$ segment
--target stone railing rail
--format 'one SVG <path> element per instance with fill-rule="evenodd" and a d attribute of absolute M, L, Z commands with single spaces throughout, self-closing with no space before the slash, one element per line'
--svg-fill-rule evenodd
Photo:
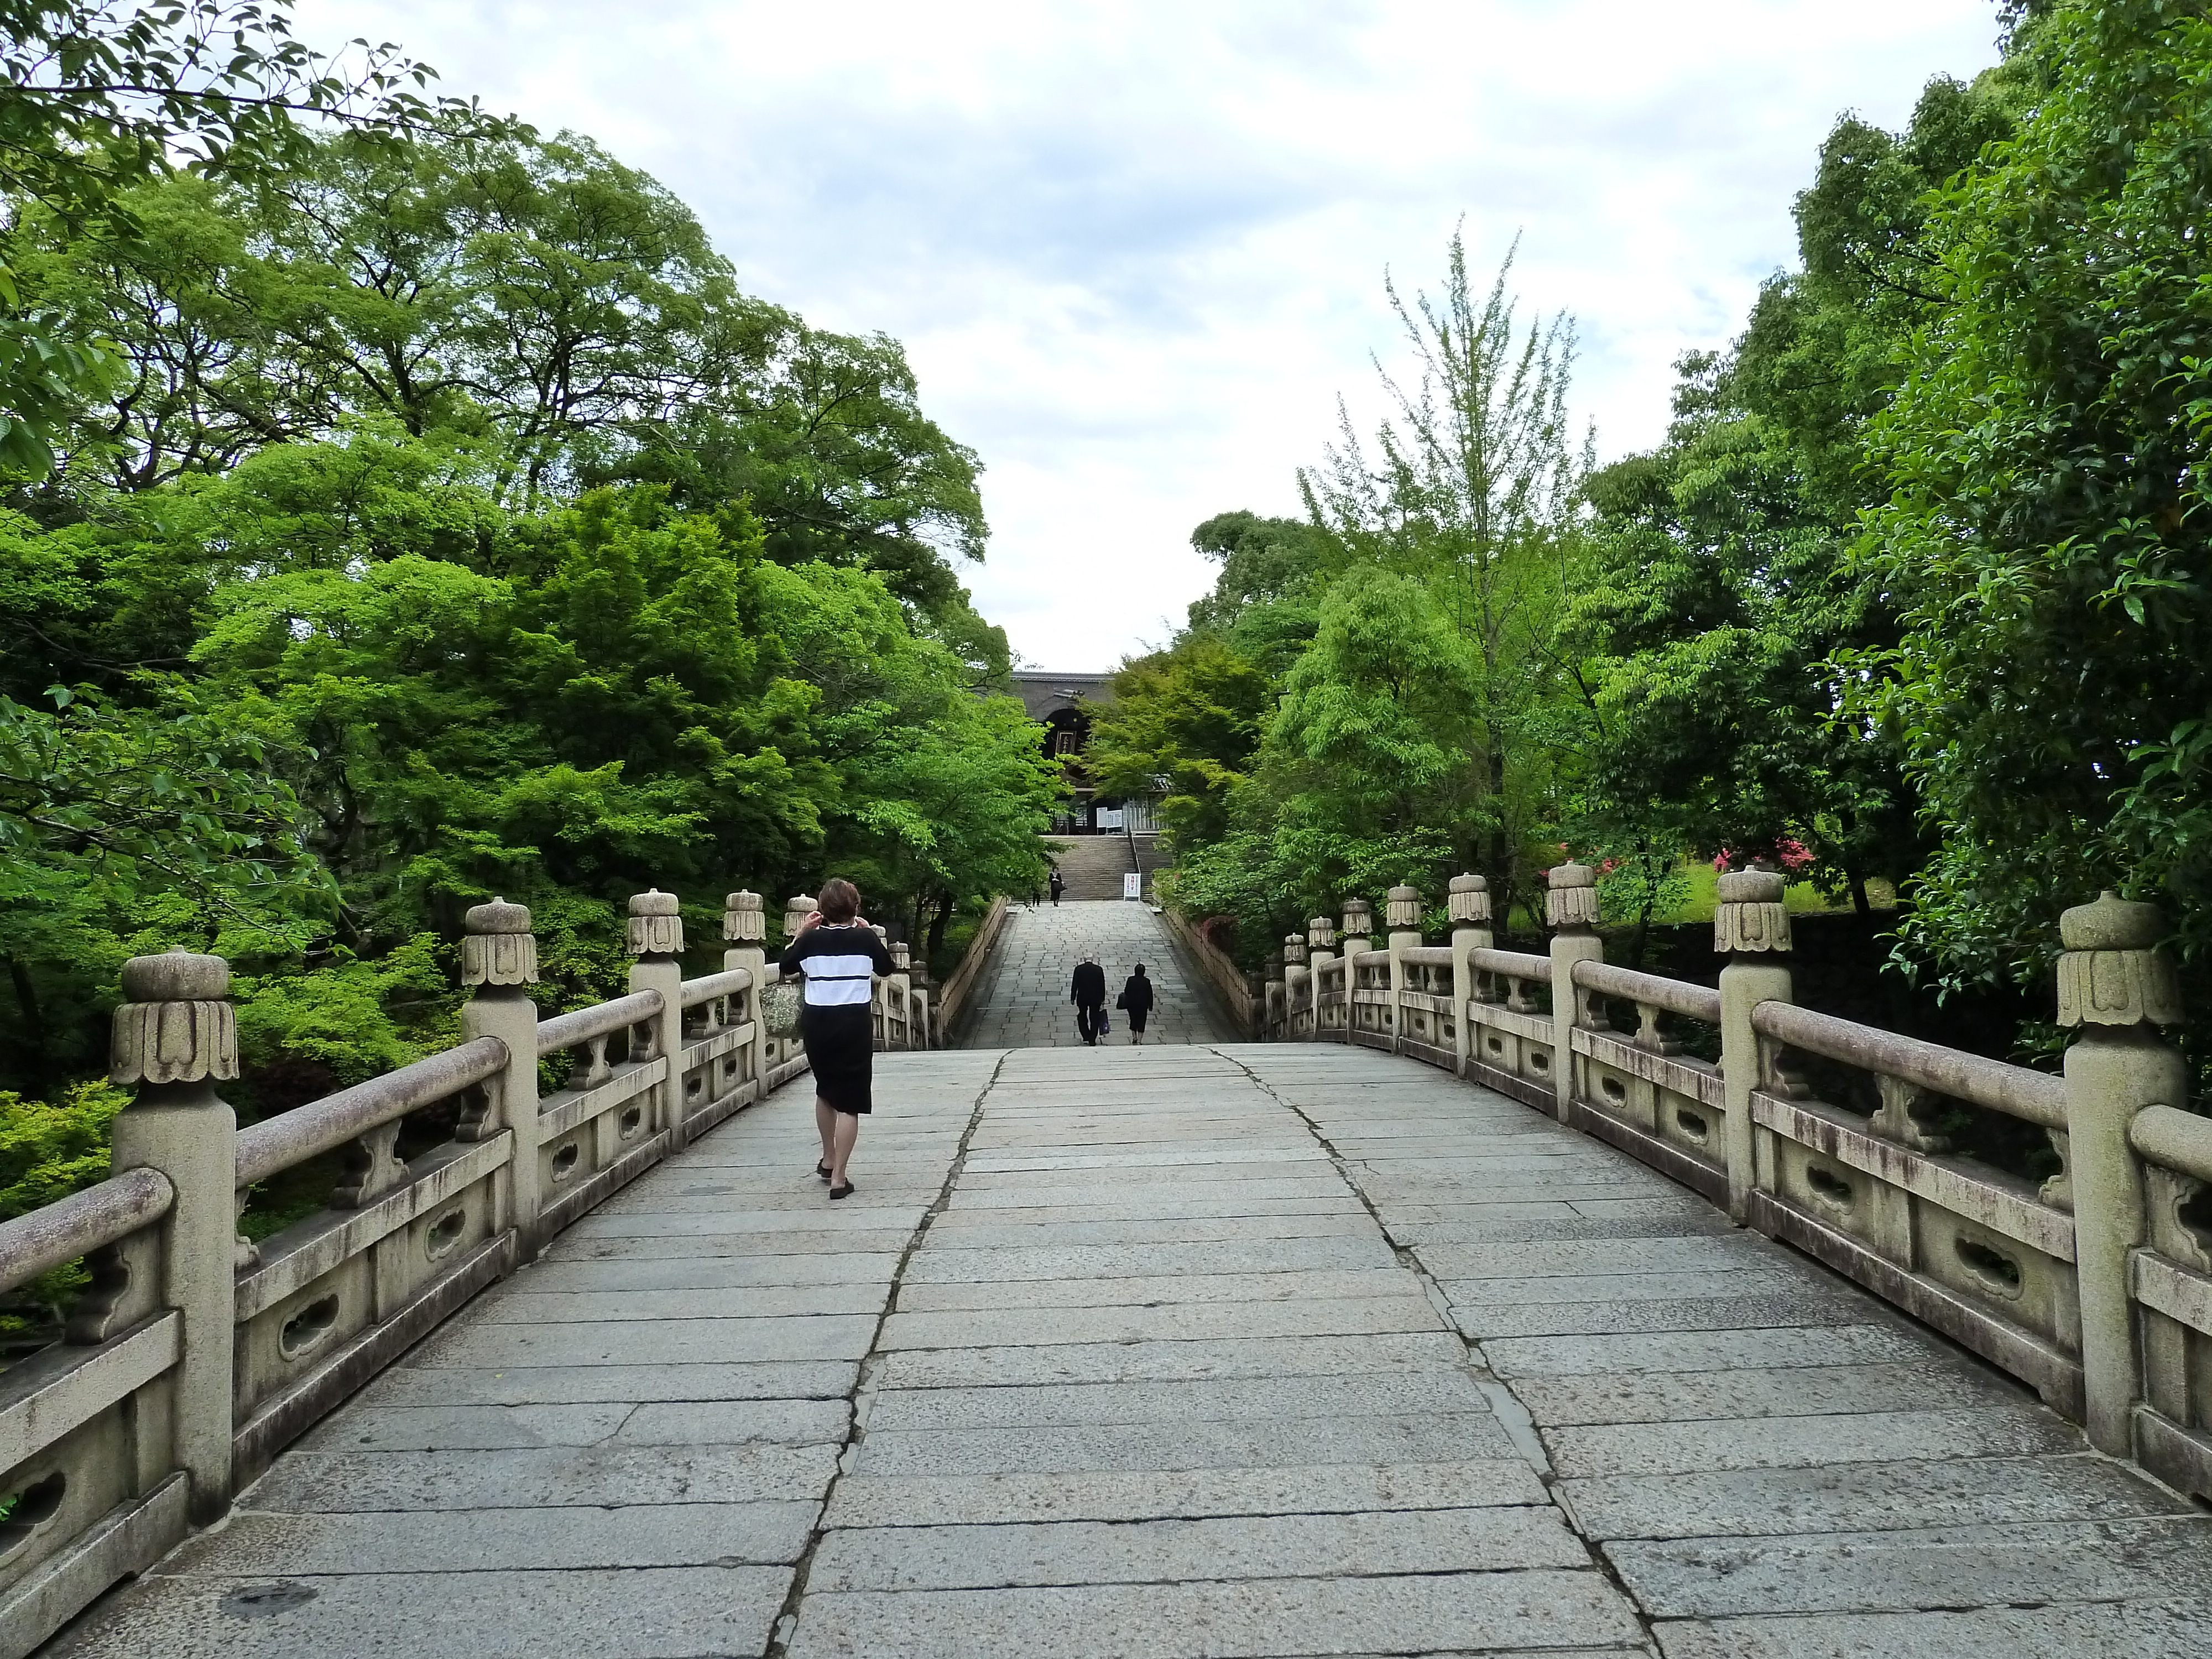
<path fill-rule="evenodd" d="M 933 1011 L 939 1033 L 951 1033 L 963 1013 L 1005 924 L 1009 908 L 1007 897 L 997 896 L 984 915 L 962 959 L 942 985 Z"/>
<path fill-rule="evenodd" d="M 1779 876 L 1750 870 L 1722 878 L 1714 942 L 1723 959 L 1717 989 L 1606 964 L 1596 933 L 1595 872 L 1571 863 L 1551 872 L 1545 956 L 1494 949 L 1486 883 L 1466 875 L 1449 883 L 1450 945 L 1425 943 L 1418 890 L 1401 886 L 1387 896 L 1387 948 L 1369 948 L 1374 908 L 1358 899 L 1287 939 L 1265 998 L 1265 1038 L 1346 1042 L 1408 1054 L 1496 1089 L 1614 1145 L 1723 1205 L 1735 1220 L 1795 1244 L 2021 1378 L 2086 1427 L 2093 1443 L 2212 1502 L 2212 1120 L 2188 1112 L 2182 1059 L 2158 1034 L 2181 1015 L 2155 910 L 2106 896 L 2063 917 L 2059 1023 L 2075 1033 L 2062 1076 L 2009 1064 L 1796 1006 L 1792 1000 L 1791 933 Z M 1962 1108 L 1997 1113 L 2046 1133 L 2061 1171 L 2039 1184 L 1958 1152 L 1946 1137 L 1947 1119 Z M 1680 1022 L 1717 1031 L 1717 1065 L 1685 1052 Z M 1820 1097 L 1792 1056 L 1817 1056 L 1846 1101 Z M 1616 1027 L 1615 1007 L 1635 1009 L 1633 1030 Z"/>
<path fill-rule="evenodd" d="M 63 1339 L 0 1374 L 0 1659 L 27 1656 L 84 1605 L 227 1510 L 232 1494 L 282 1449 L 483 1287 L 532 1257 L 549 1237 L 671 1152 L 806 1066 L 797 1042 L 768 1038 L 757 1004 L 768 969 L 763 902 L 749 891 L 727 897 L 724 969 L 690 981 L 682 979 L 683 932 L 675 896 L 652 891 L 630 901 L 629 994 L 543 1020 L 526 988 L 538 977 L 528 910 L 498 901 L 470 910 L 462 942 L 464 1041 L 447 1050 L 240 1130 L 216 1087 L 240 1074 L 227 963 L 179 951 L 125 964 L 110 1075 L 136 1096 L 113 1121 L 112 1177 L 0 1227 L 0 1291 L 82 1257 L 93 1283 L 70 1310 Z M 336 1154 L 323 1206 L 254 1243 L 238 1235 L 251 1188 Z M 930 1000 L 905 971 L 878 978 L 874 997 L 878 1039 L 896 1048 L 927 1045 Z M 563 1084 L 540 1099 L 540 1061 Z"/>

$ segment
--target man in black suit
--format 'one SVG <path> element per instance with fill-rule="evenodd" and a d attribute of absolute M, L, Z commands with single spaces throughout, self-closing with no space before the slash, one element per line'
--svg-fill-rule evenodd
<path fill-rule="evenodd" d="M 1073 970 L 1071 999 L 1076 1007 L 1078 1032 L 1086 1045 L 1096 1046 L 1099 1024 L 1106 997 L 1105 976 L 1094 955 L 1087 953 Z"/>

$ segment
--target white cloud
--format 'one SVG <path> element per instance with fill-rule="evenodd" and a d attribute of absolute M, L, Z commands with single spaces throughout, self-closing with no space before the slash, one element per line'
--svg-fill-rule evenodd
<path fill-rule="evenodd" d="M 1664 428 L 1674 356 L 1729 337 L 1764 276 L 1794 257 L 1790 207 L 1833 118 L 1847 107 L 1897 126 L 1932 75 L 1971 76 L 1996 58 L 1989 0 L 1703 0 L 1667 7 L 1617 0 L 1393 0 L 1370 4 L 1218 0 L 1092 4 L 778 4 L 762 0 L 646 0 L 624 10 L 571 0 L 303 0 L 302 36 L 392 38 L 443 71 L 445 86 L 550 129 L 584 131 L 689 200 L 750 289 L 830 328 L 888 332 L 906 343 L 931 414 L 984 458 L 990 559 L 967 574 L 980 605 L 1033 662 L 1068 670 L 1101 667 L 1166 631 L 1212 574 L 1185 539 L 1194 523 L 1219 510 L 1295 511 L 1294 467 L 1318 458 L 1342 392 L 1360 416 L 1375 408 L 1370 354 L 1395 349 L 1380 283 L 1386 265 L 1408 287 L 1434 282 L 1451 227 L 1464 214 L 1471 261 L 1487 269 L 1522 234 L 1516 285 L 1527 309 L 1574 311 L 1584 343 L 1577 397 L 1609 456 L 1651 443 Z"/>

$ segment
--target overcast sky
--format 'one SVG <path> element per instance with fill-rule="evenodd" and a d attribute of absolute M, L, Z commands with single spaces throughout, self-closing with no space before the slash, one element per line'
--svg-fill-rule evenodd
<path fill-rule="evenodd" d="M 1165 636 L 1213 571 L 1187 544 L 1193 526 L 1219 510 L 1296 513 L 1295 468 L 1319 459 L 1342 393 L 1363 424 L 1377 411 L 1370 354 L 1397 352 L 1382 288 L 1386 267 L 1408 289 L 1435 284 L 1452 227 L 1464 215 L 1471 264 L 1486 273 L 1521 234 L 1515 285 L 1526 311 L 1571 311 L 1582 333 L 1575 400 L 1608 458 L 1650 445 L 1662 433 L 1675 355 L 1726 343 L 1763 278 L 1794 258 L 1790 204 L 1839 112 L 1898 126 L 1931 76 L 1970 76 L 1996 59 L 1990 0 L 1412 0 L 1374 4 L 1249 0 L 1000 4 L 793 4 L 790 0 L 301 0 L 299 33 L 319 46 L 356 34 L 396 40 L 442 71 L 444 86 L 541 127 L 585 131 L 687 199 L 750 289 L 835 330 L 887 332 L 905 343 L 929 414 L 982 457 L 990 554 L 964 574 L 980 606 L 1033 665 L 1096 670 Z"/>

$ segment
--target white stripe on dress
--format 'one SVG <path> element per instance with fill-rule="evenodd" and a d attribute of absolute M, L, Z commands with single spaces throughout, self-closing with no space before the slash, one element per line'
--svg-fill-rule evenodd
<path fill-rule="evenodd" d="M 872 999 L 872 959 L 866 954 L 823 954 L 811 956 L 801 963 L 806 976 L 805 1000 L 811 1006 L 835 1006 L 866 1004 Z"/>

